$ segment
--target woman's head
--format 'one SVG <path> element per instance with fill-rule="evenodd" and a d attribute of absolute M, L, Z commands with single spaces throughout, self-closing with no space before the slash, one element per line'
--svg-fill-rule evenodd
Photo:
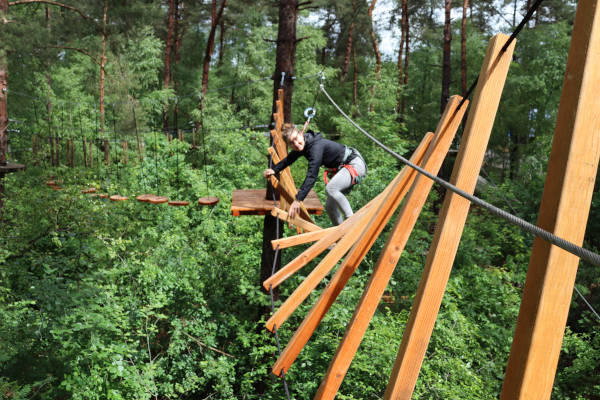
<path fill-rule="evenodd" d="M 304 147 L 305 143 L 304 135 L 302 134 L 294 124 L 289 123 L 285 123 L 282 128 L 282 135 L 284 139 L 294 150 L 298 151 L 302 151 Z"/>

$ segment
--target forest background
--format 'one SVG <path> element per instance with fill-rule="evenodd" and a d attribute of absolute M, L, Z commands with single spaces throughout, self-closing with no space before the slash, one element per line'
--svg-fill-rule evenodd
<path fill-rule="evenodd" d="M 53 2 L 1 0 L 0 70 L 7 73 L 9 161 L 27 164 L 26 171 L 5 176 L 0 237 L 0 395 L 7 399 L 284 399 L 283 383 L 268 372 L 278 352 L 274 338 L 264 329 L 271 298 L 259 287 L 263 216 L 232 217 L 229 208 L 233 189 L 265 187 L 261 173 L 267 165 L 268 130 L 272 109 L 279 5 L 271 1 L 114 0 Z M 318 113 L 310 126 L 331 138 L 357 147 L 367 160 L 370 175 L 349 195 L 356 210 L 381 191 L 401 167 L 348 124 L 318 92 L 319 74 L 325 75 L 324 85 L 340 105 L 362 125 L 398 153 L 409 154 L 427 131 L 434 130 L 449 94 L 464 94 L 478 73 L 489 38 L 497 32 L 511 33 L 531 4 L 531 0 L 417 1 L 313 1 L 299 4 L 291 116 L 294 123 L 303 124 L 303 109 L 313 105 Z M 531 236 L 472 206 L 414 396 L 418 399 L 490 399 L 500 392 L 532 244 Z M 483 167 L 479 196 L 533 223 L 537 218 L 576 6 L 574 1 L 545 0 L 519 37 Z M 388 287 L 388 301 L 380 305 L 338 395 L 338 399 L 378 399 L 383 394 L 413 300 L 444 192 L 435 186 Z M 385 230 L 288 374 L 287 381 L 294 399 L 312 398 L 350 318 L 387 235 Z M 600 399 L 600 322 L 580 297 L 574 294 L 553 392 L 553 399 Z M 134 201 L 114 203 L 80 194 L 89 185 L 131 197 L 150 191 L 194 203 L 200 196 L 217 195 L 221 201 L 214 208 L 152 206 Z M 594 266 L 581 262 L 576 287 L 595 308 L 600 310 L 600 275 Z M 600 247 L 600 199 L 596 185 L 584 246 L 597 252 Z M 279 331 L 284 345 L 318 294 L 318 289 Z M 285 299 L 308 272 L 303 270 L 281 286 L 280 299 Z M 440 175 L 448 178 L 455 153 L 450 153 Z M 50 179 L 60 180 L 63 190 L 53 191 L 43 183 Z M 303 179 L 304 163 L 292 168 L 297 184 Z M 282 262 L 290 261 L 301 250 L 285 249 Z M 327 216 L 319 216 L 316 223 L 329 226 Z M 322 181 L 314 189 L 324 201 Z M 181 130 L 184 140 L 168 140 Z"/>

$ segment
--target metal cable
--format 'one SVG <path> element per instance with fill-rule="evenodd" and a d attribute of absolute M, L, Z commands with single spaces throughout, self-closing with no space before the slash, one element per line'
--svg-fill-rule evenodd
<path fill-rule="evenodd" d="M 548 242 L 565 250 L 596 266 L 600 266 L 600 255 L 596 254 L 573 243 L 557 236 L 537 226 L 507 212 L 470 194 L 442 179 L 432 174 L 393 151 L 358 125 L 338 106 L 325 89 L 323 84 L 320 84 L 320 88 L 329 100 L 340 113 L 356 128 L 384 150 L 405 164 L 431 179 L 443 187 L 457 194 L 475 204 L 487 210 L 493 214 Z"/>

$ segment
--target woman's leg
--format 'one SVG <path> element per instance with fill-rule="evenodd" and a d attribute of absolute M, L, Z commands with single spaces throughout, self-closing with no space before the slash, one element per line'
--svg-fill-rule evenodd
<path fill-rule="evenodd" d="M 345 167 L 335 174 L 333 178 L 329 182 L 326 187 L 327 198 L 326 203 L 326 209 L 331 220 L 334 225 L 339 225 L 343 220 L 340 211 L 340 209 L 346 219 L 353 215 L 352 209 L 348 201 L 342 192 L 348 189 L 352 186 L 352 181 L 350 173 Z"/>

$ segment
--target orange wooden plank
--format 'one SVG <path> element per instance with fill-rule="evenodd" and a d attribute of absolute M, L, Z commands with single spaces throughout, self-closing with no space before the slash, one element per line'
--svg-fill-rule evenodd
<path fill-rule="evenodd" d="M 280 184 L 280 182 L 275 176 L 271 175 L 269 179 L 273 187 L 277 190 L 281 197 L 284 197 L 287 202 L 291 204 L 296 200 L 290 193 L 284 184 Z M 300 217 L 312 223 L 312 220 L 303 202 L 300 202 L 300 214 L 299 212 Z"/>
<path fill-rule="evenodd" d="M 385 224 L 381 219 L 389 219 L 412 183 L 417 173 L 406 166 L 391 183 L 391 189 L 379 207 L 373 207 L 378 218 L 372 218 L 365 227 L 357 242 L 348 255 L 319 299 L 296 332 L 275 364 L 272 370 L 274 374 L 278 374 L 282 369 L 286 372 L 294 361 L 333 302 L 343 286 L 339 287 L 339 291 L 332 297 L 331 292 L 337 288 L 334 283 L 340 280 L 340 272 L 349 269 L 344 267 L 364 241 L 365 236 L 371 237 L 370 232 L 377 223 L 381 223 L 381 230 Z M 412 162 L 420 163 L 434 135 L 429 132 L 423 139 L 411 158 Z M 382 210 L 388 211 L 389 215 L 380 216 Z M 297 295 L 299 287 L 288 300 Z M 390 207 L 388 202 L 396 202 Z"/>
<path fill-rule="evenodd" d="M 580 0 L 578 4 L 554 136 L 538 221 L 538 226 L 580 246 L 583 242 L 600 156 L 600 108 L 597 103 L 600 90 L 600 5 L 598 0 Z M 533 244 L 528 272 L 500 399 L 550 399 L 576 276 L 579 258 L 536 237 Z"/>
<path fill-rule="evenodd" d="M 275 249 L 279 246 L 280 249 L 286 248 L 317 241 L 327 235 L 331 232 L 336 230 L 339 226 L 333 226 L 328 228 L 322 229 L 318 231 L 312 232 L 308 232 L 292 236 L 274 240 L 271 241 L 273 249 Z"/>
<path fill-rule="evenodd" d="M 385 395 L 385 399 L 410 399 L 412 394 L 434 325 L 454 259 L 460 240 L 469 208 L 470 202 L 463 198 L 448 191 L 446 195 L 424 269 L 419 287 L 404 334 L 402 342 Z M 483 62 L 465 130 L 453 171 L 451 182 L 468 193 L 473 193 L 482 163 L 514 49 L 514 41 L 503 54 L 500 50 L 509 37 L 500 33 L 491 39 Z"/>
<path fill-rule="evenodd" d="M 322 228 L 315 224 L 313 224 L 302 219 L 297 217 L 293 218 L 289 218 L 288 213 L 283 210 L 276 207 L 271 211 L 271 215 L 284 221 L 310 232 L 322 230 Z"/>
<path fill-rule="evenodd" d="M 419 174 L 410 192 L 400 211 L 399 215 L 374 268 L 373 274 L 369 280 L 344 336 L 332 360 L 316 395 L 314 399 L 333 399 L 339 388 L 361 341 L 399 259 L 416 221 L 433 185 L 433 180 Z M 466 107 L 457 108 L 462 98 L 454 95 L 449 101 L 437 128 L 434 142 L 427 152 L 423 166 L 430 173 L 436 176 L 462 120 Z"/>
<path fill-rule="evenodd" d="M 314 244 L 289 263 L 280 269 L 268 279 L 264 281 L 263 285 L 267 290 L 271 287 L 274 288 L 280 285 L 283 281 L 287 279 L 337 241 L 344 235 L 353 232 L 353 228 L 359 223 L 364 222 L 364 217 L 368 208 L 362 209 L 351 217 L 347 219 L 341 224 L 335 227 L 322 237 Z"/>
<path fill-rule="evenodd" d="M 266 198 L 266 189 L 262 188 L 263 189 L 239 189 L 234 191 L 232 197 L 231 210 L 232 214 L 247 215 L 263 215 L 267 213 L 270 213 L 274 206 L 273 199 Z M 309 213 L 318 215 L 322 213 L 324 208 L 313 189 L 311 190 L 304 201 L 306 207 Z M 275 205 L 279 207 L 279 201 L 275 201 Z"/>

